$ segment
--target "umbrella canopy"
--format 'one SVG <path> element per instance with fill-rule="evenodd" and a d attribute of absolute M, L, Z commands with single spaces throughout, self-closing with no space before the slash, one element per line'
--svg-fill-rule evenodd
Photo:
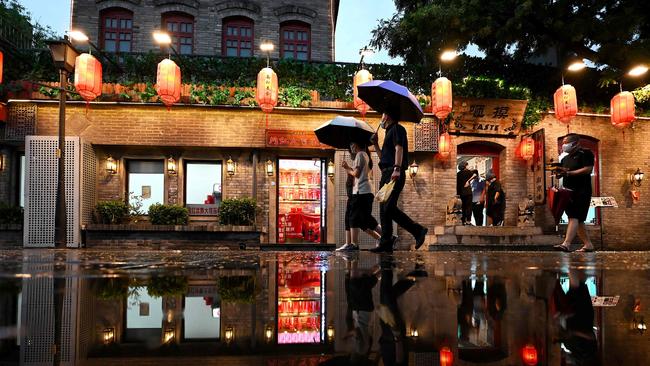
<path fill-rule="evenodd" d="M 400 121 L 407 121 L 419 123 L 423 115 L 422 109 L 417 99 L 411 94 L 407 88 L 392 81 L 374 80 L 358 85 L 358 96 L 374 110 L 381 113 L 389 113 L 391 117 L 396 118 Z"/>
<path fill-rule="evenodd" d="M 319 141 L 324 144 L 341 149 L 348 149 L 351 142 L 355 142 L 369 144 L 370 138 L 375 132 L 372 127 L 365 122 L 352 117 L 337 116 L 337 117 L 327 122 L 319 127 L 314 131 Z"/>

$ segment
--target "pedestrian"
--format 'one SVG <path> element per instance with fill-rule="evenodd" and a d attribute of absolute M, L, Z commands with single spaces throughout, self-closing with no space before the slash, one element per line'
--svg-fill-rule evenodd
<path fill-rule="evenodd" d="M 595 160 L 594 155 L 590 150 L 579 147 L 579 136 L 575 134 L 570 134 L 563 138 L 562 150 L 566 154 L 561 161 L 562 167 L 559 174 L 563 181 L 564 188 L 571 190 L 570 195 L 571 202 L 566 206 L 565 211 L 569 219 L 564 241 L 561 244 L 554 246 L 554 249 L 567 252 L 570 251 L 569 247 L 577 234 L 584 245 L 576 251 L 581 252 L 594 252 L 594 247 L 588 236 L 584 222 L 586 220 L 590 205 L 592 192 L 591 177 Z"/>
<path fill-rule="evenodd" d="M 346 197 L 347 195 L 346 207 L 344 216 L 345 236 L 345 243 L 343 247 L 351 245 L 351 238 L 350 217 L 352 209 L 352 194 L 354 183 L 354 177 L 346 174 L 346 184 L 345 182 L 346 190 Z"/>
<path fill-rule="evenodd" d="M 473 174 L 473 172 L 467 168 L 468 163 L 465 160 L 458 165 L 457 180 L 457 187 L 456 194 L 460 196 L 462 203 L 462 215 L 461 219 L 463 225 L 471 225 L 472 207 L 472 202 L 473 196 L 471 187 L 468 183 Z"/>
<path fill-rule="evenodd" d="M 350 228 L 351 238 L 350 242 L 337 249 L 337 251 L 350 250 L 359 250 L 359 231 L 363 230 L 376 240 L 379 240 L 381 236 L 381 227 L 372 215 L 372 206 L 374 199 L 368 176 L 373 164 L 368 151 L 366 144 L 358 142 L 351 142 L 350 149 L 354 157 L 354 161 L 351 167 L 344 159 L 342 166 L 345 170 L 348 176 L 353 178 L 352 195 L 347 199 L 350 206 L 350 211 L 347 224 Z"/>
<path fill-rule="evenodd" d="M 393 190 L 386 201 L 380 204 L 380 217 L 382 233 L 378 246 L 370 250 L 376 253 L 387 252 L 392 252 L 396 239 L 393 235 L 392 223 L 393 221 L 413 235 L 415 239 L 415 250 L 419 249 L 424 243 L 428 229 L 415 222 L 397 207 L 399 196 L 405 184 L 405 173 L 408 168 L 408 143 L 406 129 L 398 123 L 398 119 L 389 113 L 383 113 L 380 126 L 386 130 L 383 146 L 379 147 L 377 134 L 373 135 L 372 142 L 380 157 L 379 166 L 381 170 L 381 176 L 380 187 L 391 181 L 395 182 Z"/>
<path fill-rule="evenodd" d="M 504 222 L 505 206 L 505 193 L 500 182 L 497 179 L 494 173 L 491 172 L 487 174 L 487 193 L 486 200 L 487 204 L 486 211 L 488 218 L 488 223 L 492 226 L 503 226 Z"/>
<path fill-rule="evenodd" d="M 470 178 L 469 184 L 472 190 L 472 212 L 476 226 L 484 226 L 484 218 L 483 211 L 485 206 L 486 190 L 486 184 L 485 180 L 481 179 L 478 170 L 473 170 L 472 178 Z"/>

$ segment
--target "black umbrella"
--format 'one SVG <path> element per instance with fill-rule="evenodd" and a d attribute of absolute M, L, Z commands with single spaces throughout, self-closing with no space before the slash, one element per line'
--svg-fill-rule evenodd
<path fill-rule="evenodd" d="M 374 80 L 358 85 L 358 96 L 372 108 L 377 112 L 390 114 L 392 118 L 396 118 L 400 121 L 409 121 L 419 123 L 423 115 L 422 109 L 417 99 L 411 94 L 407 88 L 392 81 Z"/>
<path fill-rule="evenodd" d="M 351 142 L 369 145 L 371 136 L 375 132 L 372 127 L 365 122 L 352 117 L 337 116 L 337 117 L 325 123 L 314 131 L 319 141 L 324 144 L 340 149 L 348 149 Z"/>

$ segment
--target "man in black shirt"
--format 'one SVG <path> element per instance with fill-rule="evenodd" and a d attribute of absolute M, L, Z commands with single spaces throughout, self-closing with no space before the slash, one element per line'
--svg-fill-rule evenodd
<path fill-rule="evenodd" d="M 398 123 L 398 119 L 391 117 L 388 113 L 384 113 L 380 124 L 386 131 L 382 149 L 379 148 L 377 134 L 373 135 L 372 142 L 380 157 L 379 166 L 382 172 L 380 186 L 384 185 L 392 180 L 396 181 L 393 190 L 386 202 L 380 204 L 380 218 L 382 230 L 382 235 L 378 246 L 370 251 L 377 252 L 392 252 L 395 239 L 393 236 L 392 223 L 394 221 L 414 236 L 416 241 L 415 250 L 420 248 L 424 242 L 428 231 L 425 227 L 415 222 L 397 207 L 399 196 L 405 184 L 405 173 L 408 168 L 408 143 L 406 129 Z"/>
<path fill-rule="evenodd" d="M 468 163 L 465 161 L 459 164 L 458 168 L 459 170 L 457 174 L 457 190 L 456 194 L 461 197 L 462 205 L 462 221 L 463 225 L 467 225 L 471 224 L 472 208 L 472 190 L 469 181 L 473 177 L 473 172 L 467 168 Z"/>
<path fill-rule="evenodd" d="M 593 154 L 590 150 L 579 147 L 579 136 L 575 134 L 570 134 L 563 138 L 562 151 L 568 154 L 562 159 L 561 163 L 563 169 L 561 175 L 564 187 L 571 190 L 571 202 L 567 205 L 566 212 L 569 219 L 565 238 L 562 244 L 554 246 L 555 249 L 563 251 L 569 251 L 569 247 L 577 234 L 583 243 L 583 246 L 577 251 L 582 252 L 592 252 L 594 248 L 587 234 L 584 222 L 587 216 L 590 205 L 592 192 L 591 177 L 595 159 Z"/>

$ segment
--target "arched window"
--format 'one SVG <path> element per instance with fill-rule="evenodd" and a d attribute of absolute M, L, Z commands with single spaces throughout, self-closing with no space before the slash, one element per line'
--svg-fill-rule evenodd
<path fill-rule="evenodd" d="M 119 8 L 110 8 L 103 10 L 100 14 L 100 38 L 101 46 L 105 51 L 118 53 L 127 52 L 131 52 L 132 48 L 133 22 L 133 13 L 127 9 Z"/>
<path fill-rule="evenodd" d="M 282 58 L 302 60 L 306 61 L 310 59 L 311 43 L 310 25 L 306 23 L 295 21 L 282 23 L 280 29 L 280 52 Z"/>
<path fill-rule="evenodd" d="M 222 31 L 222 55 L 234 57 L 249 57 L 253 56 L 254 38 L 254 24 L 251 19 L 243 17 L 230 17 L 224 19 Z"/>
<path fill-rule="evenodd" d="M 193 53 L 193 41 L 194 19 L 191 15 L 179 12 L 167 12 L 162 15 L 162 28 L 167 31 L 171 38 L 173 47 L 181 54 L 188 55 Z"/>

